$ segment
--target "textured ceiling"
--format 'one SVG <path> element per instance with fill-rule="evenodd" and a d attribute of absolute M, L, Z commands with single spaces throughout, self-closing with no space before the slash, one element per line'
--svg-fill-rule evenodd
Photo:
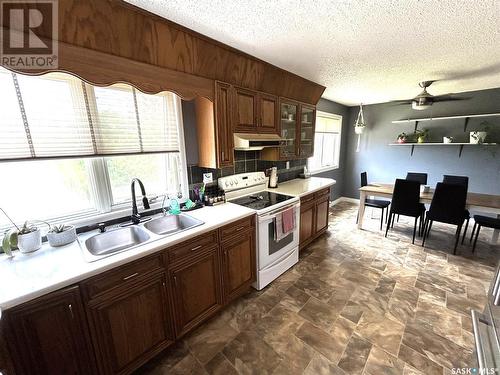
<path fill-rule="evenodd" d="M 500 0 L 318 0 L 314 1 L 284 0 L 126 0 L 133 4 L 199 32 L 327 87 L 323 97 L 348 105 L 354 105 L 360 102 L 369 104 L 413 97 L 419 93 L 418 81 L 440 79 L 428 91 L 433 94 L 439 94 L 500 87 Z"/>

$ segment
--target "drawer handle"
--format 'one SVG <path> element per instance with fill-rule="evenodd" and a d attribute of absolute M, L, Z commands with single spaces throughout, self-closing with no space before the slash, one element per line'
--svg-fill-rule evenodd
<path fill-rule="evenodd" d="M 245 228 L 242 226 L 240 228 L 239 226 L 236 230 L 237 231 L 239 231 Z"/>
<path fill-rule="evenodd" d="M 203 245 L 199 245 L 194 247 L 190 250 L 192 251 L 195 251 L 201 248 L 202 246 Z"/>
<path fill-rule="evenodd" d="M 135 273 L 134 273 L 130 275 L 123 278 L 123 282 L 124 281 L 128 280 L 139 275 L 139 273 L 137 272 Z"/>

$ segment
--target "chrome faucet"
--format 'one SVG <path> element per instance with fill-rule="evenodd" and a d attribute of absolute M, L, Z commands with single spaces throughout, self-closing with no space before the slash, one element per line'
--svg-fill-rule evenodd
<path fill-rule="evenodd" d="M 137 178 L 133 178 L 131 182 L 132 204 L 132 211 L 131 220 L 133 224 L 139 224 L 141 220 L 141 217 L 138 211 L 136 200 L 135 189 L 135 182 L 139 183 L 140 189 L 141 189 L 142 197 L 143 207 L 145 210 L 150 209 L 150 207 L 144 186 L 142 182 Z"/>

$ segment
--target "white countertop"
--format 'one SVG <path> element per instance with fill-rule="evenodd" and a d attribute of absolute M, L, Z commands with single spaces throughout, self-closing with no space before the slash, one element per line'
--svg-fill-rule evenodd
<path fill-rule="evenodd" d="M 30 254 L 24 255 L 16 251 L 14 257 L 10 258 L 4 255 L 0 255 L 0 311 L 17 305 L 78 282 L 105 271 L 161 250 L 244 217 L 255 214 L 253 210 L 231 203 L 213 207 L 207 207 L 189 212 L 189 215 L 205 222 L 205 224 L 137 247 L 90 263 L 85 261 L 78 242 L 59 248 L 51 248 L 46 242 L 40 250 Z M 297 179 L 279 184 L 278 188 L 268 190 L 293 196 L 301 196 L 334 185 L 336 181 L 328 178 L 312 177 L 308 179 Z"/>
<path fill-rule="evenodd" d="M 0 311 L 28 301 L 48 293 L 73 284 L 105 271 L 161 250 L 183 241 L 247 216 L 255 214 L 253 210 L 231 203 L 227 203 L 218 206 L 201 208 L 188 213 L 189 215 L 205 222 L 205 224 L 137 247 L 90 263 L 85 261 L 80 247 L 77 241 L 69 245 L 58 248 L 51 248 L 46 242 L 40 250 L 30 254 L 23 255 L 16 251 L 11 259 L 4 254 L 0 255 Z"/>
<path fill-rule="evenodd" d="M 279 183 L 277 188 L 267 189 L 267 190 L 292 196 L 302 196 L 322 189 L 336 184 L 336 180 L 328 178 L 318 177 L 311 177 L 307 179 L 295 179 L 290 181 Z"/>

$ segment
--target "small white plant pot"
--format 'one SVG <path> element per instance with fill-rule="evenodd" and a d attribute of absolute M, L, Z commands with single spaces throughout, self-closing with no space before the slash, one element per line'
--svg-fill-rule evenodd
<path fill-rule="evenodd" d="M 362 134 L 365 127 L 363 126 L 355 126 L 355 134 Z"/>
<path fill-rule="evenodd" d="M 473 144 L 480 144 L 485 143 L 486 135 L 487 137 L 487 132 L 483 131 L 471 131 L 470 134 L 470 143 Z"/>
<path fill-rule="evenodd" d="M 453 141 L 453 137 L 443 137 L 443 143 L 448 144 L 448 143 L 452 143 Z"/>
<path fill-rule="evenodd" d="M 50 246 L 55 247 L 63 246 L 69 244 L 73 242 L 77 239 L 77 235 L 75 226 L 71 225 L 66 227 L 66 229 L 62 232 L 57 233 L 55 232 L 47 232 L 47 238 Z"/>
<path fill-rule="evenodd" d="M 18 241 L 17 245 L 21 253 L 30 253 L 35 251 L 41 248 L 42 243 L 41 236 L 41 232 L 39 228 L 36 231 L 25 234 L 18 235 Z"/>

